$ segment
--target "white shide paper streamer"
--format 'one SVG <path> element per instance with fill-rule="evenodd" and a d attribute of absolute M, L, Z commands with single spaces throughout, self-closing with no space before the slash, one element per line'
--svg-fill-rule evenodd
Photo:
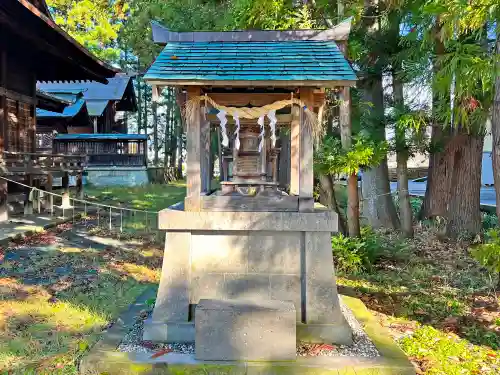
<path fill-rule="evenodd" d="M 220 110 L 217 116 L 219 118 L 222 137 L 222 144 L 225 148 L 229 146 L 229 139 L 227 133 L 226 125 L 228 121 L 226 117 L 226 115 L 227 115 L 225 111 Z"/>
<path fill-rule="evenodd" d="M 270 124 L 269 124 L 271 131 L 271 136 L 270 138 L 272 142 L 272 146 L 274 149 L 276 142 L 276 123 L 277 125 L 276 111 L 274 110 L 270 110 L 267 115 L 270 121 Z"/>

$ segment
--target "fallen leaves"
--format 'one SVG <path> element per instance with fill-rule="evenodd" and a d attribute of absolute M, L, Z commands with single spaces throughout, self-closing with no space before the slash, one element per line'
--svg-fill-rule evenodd
<path fill-rule="evenodd" d="M 172 349 L 162 349 L 153 354 L 150 358 L 153 359 L 160 357 L 164 355 L 172 352 Z"/>

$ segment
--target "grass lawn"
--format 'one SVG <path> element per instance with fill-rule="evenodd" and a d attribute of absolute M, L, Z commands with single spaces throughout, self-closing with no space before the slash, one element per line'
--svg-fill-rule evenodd
<path fill-rule="evenodd" d="M 99 187 L 91 186 L 85 187 L 85 193 L 88 200 L 95 200 L 101 203 L 116 206 L 122 206 L 137 209 L 157 212 L 170 206 L 184 199 L 186 188 L 185 181 L 171 182 L 167 185 L 161 184 L 151 184 L 135 187 Z"/>
<path fill-rule="evenodd" d="M 439 242 L 433 230 L 417 230 L 415 240 L 405 241 L 390 233 L 379 234 L 380 246 L 386 250 L 380 260 L 368 270 L 353 274 L 339 274 L 337 279 L 341 293 L 359 297 L 378 317 L 382 325 L 387 326 L 400 346 L 418 367 L 421 374 L 437 375 L 488 374 L 500 374 L 500 320 L 499 295 L 494 289 L 496 281 L 469 256 L 467 243 Z"/>
<path fill-rule="evenodd" d="M 101 332 L 142 293 L 149 287 L 158 283 L 161 270 L 162 248 L 154 245 L 123 241 L 115 241 L 97 236 L 85 237 L 86 229 L 75 223 L 75 229 L 84 235 L 79 237 L 66 230 L 72 226 L 61 226 L 55 231 L 37 234 L 1 250 L 0 257 L 2 266 L 0 270 L 0 374 L 58 374 L 76 375 L 78 358 L 96 342 Z"/>
<path fill-rule="evenodd" d="M 153 233 L 160 239 L 161 235 L 157 230 L 158 226 L 158 212 L 170 206 L 183 200 L 186 192 L 186 186 L 184 181 L 168 183 L 168 185 L 160 184 L 152 184 L 135 187 L 98 187 L 90 186 L 85 188 L 86 200 L 116 207 L 121 207 L 145 211 L 149 213 L 112 210 L 114 215 L 113 225 L 115 230 L 122 226 L 124 232 L 143 234 L 146 232 Z M 104 215 L 108 215 L 109 210 L 104 208 L 99 211 Z M 102 221 L 105 226 L 108 220 L 104 217 Z"/>

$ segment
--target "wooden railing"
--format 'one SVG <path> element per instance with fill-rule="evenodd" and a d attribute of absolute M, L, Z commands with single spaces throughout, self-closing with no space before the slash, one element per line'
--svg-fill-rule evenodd
<path fill-rule="evenodd" d="M 88 154 L 88 166 L 112 166 L 127 167 L 146 166 L 146 156 L 142 154 Z"/>
<path fill-rule="evenodd" d="M 0 154 L 0 172 L 4 174 L 46 174 L 54 172 L 65 172 L 74 173 L 83 171 L 87 162 L 87 156 L 83 155 L 51 154 L 53 153 L 32 153 L 10 152 L 5 151 Z"/>

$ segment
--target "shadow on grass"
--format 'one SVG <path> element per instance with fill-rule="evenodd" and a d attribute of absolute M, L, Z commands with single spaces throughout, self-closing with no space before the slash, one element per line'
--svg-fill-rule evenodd
<path fill-rule="evenodd" d="M 43 237 L 43 241 L 29 240 L 6 250 L 0 272 L 0 372 L 8 370 L 15 374 L 28 374 L 32 371 L 37 374 L 76 374 L 76 360 L 98 339 L 100 332 L 148 288 L 158 283 L 161 270 L 163 248 L 139 246 L 124 242 L 116 242 L 111 246 L 90 237 L 83 239 L 68 230 L 53 236 Z"/>
<path fill-rule="evenodd" d="M 353 276 L 348 276 L 342 279 L 338 288 L 340 294 L 351 296 L 362 299 L 369 309 L 393 317 L 413 320 L 424 325 L 428 325 L 445 332 L 452 332 L 474 344 L 488 346 L 495 350 L 500 350 L 500 339 L 498 321 L 495 325 L 495 318 L 488 317 L 488 310 L 494 314 L 499 315 L 497 296 L 487 293 L 475 293 L 468 296 L 463 295 L 459 296 L 453 291 L 441 291 L 437 276 L 433 281 L 431 277 L 426 287 L 414 279 L 399 281 L 395 278 L 391 279 L 390 274 L 386 274 L 383 281 L 375 281 L 371 277 Z M 477 309 L 474 300 L 479 296 L 484 298 L 486 309 Z M 387 284 L 390 279 L 392 286 Z"/>

